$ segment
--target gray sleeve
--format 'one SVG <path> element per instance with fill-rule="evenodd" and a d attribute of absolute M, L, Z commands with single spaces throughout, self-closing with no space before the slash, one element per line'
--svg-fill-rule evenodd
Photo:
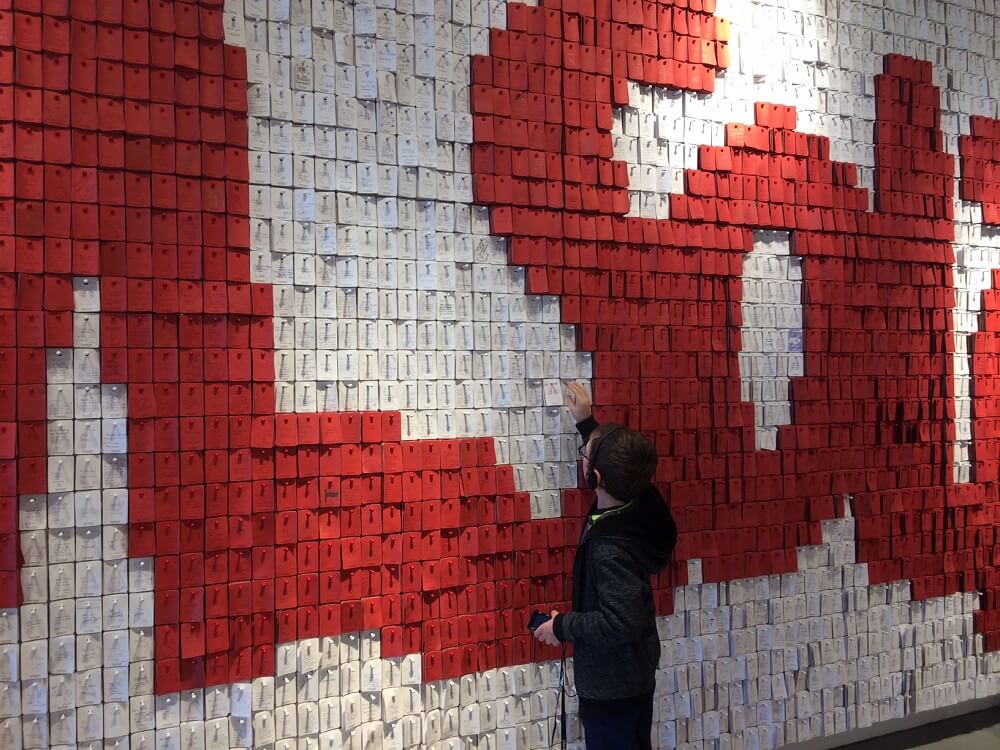
<path fill-rule="evenodd" d="M 637 640 L 643 625 L 642 618 L 646 599 L 650 596 L 650 587 L 648 579 L 639 569 L 630 555 L 616 543 L 593 543 L 588 578 L 594 582 L 598 600 L 597 609 L 585 612 L 570 612 L 558 615 L 553 625 L 554 633 L 560 641 L 593 645 L 617 645 Z"/>

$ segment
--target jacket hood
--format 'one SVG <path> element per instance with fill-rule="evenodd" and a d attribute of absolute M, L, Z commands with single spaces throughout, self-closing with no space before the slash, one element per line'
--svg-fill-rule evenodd
<path fill-rule="evenodd" d="M 620 542 L 650 575 L 656 574 L 670 563 L 677 541 L 677 529 L 673 518 L 661 494 L 654 486 L 635 498 L 627 505 L 618 510 L 606 513 L 587 531 L 587 539 L 604 539 Z M 590 512 L 596 512 L 596 502 Z"/>

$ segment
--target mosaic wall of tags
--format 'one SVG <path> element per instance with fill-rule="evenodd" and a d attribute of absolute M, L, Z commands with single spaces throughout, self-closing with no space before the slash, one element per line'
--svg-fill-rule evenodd
<path fill-rule="evenodd" d="M 655 746 L 715 750 L 772 748 L 1000 693 L 1000 577 L 997 573 L 1000 357 L 1000 143 L 997 5 L 898 0 L 883 4 L 612 0 L 547 0 L 540 8 L 498 0 L 6 0 L 0 17 L 0 748 L 525 750 L 559 745 L 560 650 L 540 646 L 524 629 L 532 609 L 570 608 L 569 570 L 591 494 L 578 488 L 578 437 L 562 402 L 565 382 L 591 386 L 598 416 L 646 431 L 661 454 L 657 478 L 682 531 L 675 562 L 653 582 L 663 651 L 654 710 Z M 584 746 L 571 688 L 566 732 L 572 749 Z"/>

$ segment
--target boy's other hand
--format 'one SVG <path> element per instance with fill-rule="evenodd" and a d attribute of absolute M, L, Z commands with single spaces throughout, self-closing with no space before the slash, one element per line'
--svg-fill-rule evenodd
<path fill-rule="evenodd" d="M 566 405 L 574 419 L 578 423 L 592 416 L 592 402 L 590 397 L 585 388 L 579 382 L 573 382 L 568 384 L 565 395 L 565 399 Z"/>
<path fill-rule="evenodd" d="M 550 618 L 544 623 L 537 627 L 534 632 L 535 638 L 546 645 L 555 646 L 560 645 L 560 641 L 555 635 L 553 631 L 554 618 L 559 614 L 557 610 L 552 610 L 550 614 Z"/>

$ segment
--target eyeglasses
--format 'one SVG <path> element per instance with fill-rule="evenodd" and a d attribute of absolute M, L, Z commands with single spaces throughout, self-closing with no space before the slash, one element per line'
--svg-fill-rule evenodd
<path fill-rule="evenodd" d="M 579 446 L 578 450 L 578 454 L 581 459 L 586 459 L 588 458 L 587 454 L 585 450 L 587 444 L 585 443 Z"/>

